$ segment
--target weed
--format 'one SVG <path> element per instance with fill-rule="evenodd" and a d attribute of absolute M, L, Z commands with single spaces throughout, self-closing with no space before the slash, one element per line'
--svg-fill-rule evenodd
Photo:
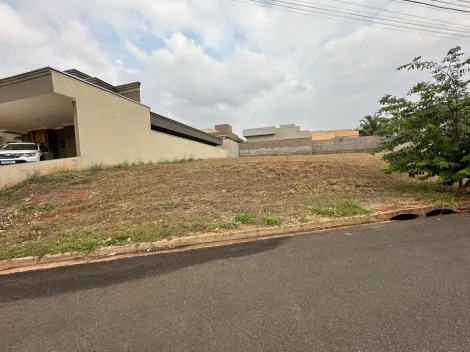
<path fill-rule="evenodd" d="M 24 204 L 22 204 L 17 207 L 17 208 L 19 212 L 26 213 L 34 209 L 34 207 L 30 205 Z"/>
<path fill-rule="evenodd" d="M 94 232 L 92 230 L 88 229 L 84 229 L 80 231 L 80 235 L 85 236 L 93 235 Z"/>
<path fill-rule="evenodd" d="M 101 246 L 103 243 L 102 239 L 98 237 L 92 237 L 94 238 L 89 238 L 82 241 L 79 246 L 81 250 L 88 252 L 90 252 Z"/>
<path fill-rule="evenodd" d="M 104 246 L 110 246 L 115 245 L 128 241 L 130 238 L 129 234 L 124 232 L 121 232 L 119 233 L 113 237 L 108 238 L 104 243 Z"/>
<path fill-rule="evenodd" d="M 281 219 L 278 217 L 267 216 L 263 217 L 263 223 L 269 226 L 280 226 L 281 224 Z"/>
<path fill-rule="evenodd" d="M 55 205 L 53 203 L 47 202 L 42 205 L 42 209 L 46 211 L 50 211 L 54 209 L 55 207 Z"/>
<path fill-rule="evenodd" d="M 242 224 L 247 224 L 251 222 L 251 216 L 247 213 L 236 213 L 233 218 L 233 222 L 235 223 Z"/>
<path fill-rule="evenodd" d="M 335 207 L 337 216 L 349 216 L 358 215 L 369 214 L 370 210 L 366 209 L 355 203 L 354 202 L 342 201 L 343 202 L 339 202 L 335 203 Z"/>
<path fill-rule="evenodd" d="M 89 169 L 90 173 L 94 174 L 100 171 L 104 170 L 104 168 L 103 164 L 99 163 L 94 163 L 96 164 L 92 164 Z"/>
<path fill-rule="evenodd" d="M 308 221 L 308 219 L 304 216 L 303 216 L 299 218 L 299 222 L 302 224 L 307 223 Z"/>
<path fill-rule="evenodd" d="M 36 183 L 40 182 L 43 176 L 40 174 L 39 170 L 35 170 L 33 171 L 28 173 L 26 179 L 24 180 L 24 184 Z"/>
<path fill-rule="evenodd" d="M 310 212 L 317 215 L 331 217 L 344 217 L 349 216 L 369 214 L 370 210 L 366 209 L 355 203 L 346 201 L 343 201 L 334 203 L 333 207 L 319 208 L 309 208 Z"/>
<path fill-rule="evenodd" d="M 120 163 L 114 166 L 117 168 L 127 169 L 130 168 L 131 164 L 126 160 L 125 160 Z"/>
<path fill-rule="evenodd" d="M 311 213 L 317 215 L 329 217 L 333 217 L 335 214 L 335 209 L 333 208 L 325 208 L 312 207 L 308 208 Z"/>

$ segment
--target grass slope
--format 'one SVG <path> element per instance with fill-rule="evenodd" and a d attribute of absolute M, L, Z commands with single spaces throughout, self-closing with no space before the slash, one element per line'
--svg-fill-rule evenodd
<path fill-rule="evenodd" d="M 145 165 L 125 165 L 105 170 L 97 167 L 84 171 L 73 171 L 47 176 L 34 175 L 22 185 L 0 191 L 0 259 L 81 250 L 88 251 L 101 246 L 117 244 L 124 242 L 153 241 L 172 236 L 181 236 L 204 232 L 302 223 L 325 217 L 341 217 L 400 207 L 434 202 L 440 205 L 454 203 L 457 196 L 450 189 L 431 183 L 420 183 L 409 179 L 403 175 L 383 175 L 380 170 L 384 165 L 379 157 L 365 154 L 245 158 Z"/>

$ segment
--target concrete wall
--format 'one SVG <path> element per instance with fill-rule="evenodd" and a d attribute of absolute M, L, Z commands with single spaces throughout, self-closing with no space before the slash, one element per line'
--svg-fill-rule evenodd
<path fill-rule="evenodd" d="M 381 138 L 377 136 L 369 136 L 371 137 L 343 138 L 338 138 L 326 140 L 318 141 L 312 141 L 312 154 L 342 153 L 365 152 L 371 152 L 379 146 Z"/>
<path fill-rule="evenodd" d="M 39 172 L 42 174 L 48 174 L 66 170 L 83 168 L 91 164 L 87 164 L 80 158 L 68 158 L 66 159 L 62 159 L 45 161 L 34 163 L 28 163 L 12 165 L 4 165 L 0 167 L 0 189 L 16 184 L 26 179 L 30 175 L 35 172 Z"/>
<path fill-rule="evenodd" d="M 232 157 L 237 157 L 240 155 L 239 148 L 239 143 L 234 141 L 230 139 L 224 139 L 223 142 L 222 146 L 220 148 L 224 149 L 229 151 L 229 156 Z"/>
<path fill-rule="evenodd" d="M 371 152 L 380 145 L 380 137 L 373 136 L 371 137 L 345 138 L 338 138 L 326 140 L 314 141 L 309 138 L 274 141 L 269 141 L 249 143 L 242 143 L 239 145 L 240 151 L 240 156 L 255 156 L 293 154 L 317 154 L 340 153 Z"/>
<path fill-rule="evenodd" d="M 55 92 L 75 99 L 76 112 L 75 127 L 79 146 L 78 155 L 87 162 L 96 162 L 110 164 L 114 164 L 126 161 L 132 162 L 141 160 L 155 162 L 190 157 L 200 159 L 229 157 L 228 151 L 200 143 L 150 130 L 150 111 L 148 107 L 126 99 L 107 91 L 97 88 L 58 72 L 52 72 L 54 88 Z"/>
<path fill-rule="evenodd" d="M 267 141 L 244 143 L 239 144 L 240 156 L 252 156 L 275 155 L 302 154 L 311 154 L 311 142 L 312 142 L 310 138 L 305 138 L 301 139 L 282 140 L 276 141 Z"/>

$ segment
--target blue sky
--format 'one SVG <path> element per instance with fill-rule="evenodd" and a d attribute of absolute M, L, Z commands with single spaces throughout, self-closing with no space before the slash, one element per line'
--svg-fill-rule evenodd
<path fill-rule="evenodd" d="M 419 55 L 435 59 L 441 58 L 451 46 L 460 45 L 466 48 L 465 42 L 400 32 L 242 4 L 225 0 L 41 0 L 0 0 L 0 78 L 45 66 L 51 66 L 61 69 L 76 68 L 116 84 L 139 80 L 142 84 L 143 102 L 157 112 L 203 129 L 221 123 L 231 123 L 239 134 L 243 128 L 295 123 L 306 129 L 355 128 L 363 115 L 373 113 L 377 108 L 377 101 L 386 93 L 403 95 L 416 80 L 424 76 L 395 71 L 396 67 Z M 362 4 L 467 24 L 470 17 L 403 5 L 385 0 L 374 1 L 350 0 Z M 318 6 L 326 0 L 310 0 Z M 328 6 L 339 5 L 329 1 Z"/>

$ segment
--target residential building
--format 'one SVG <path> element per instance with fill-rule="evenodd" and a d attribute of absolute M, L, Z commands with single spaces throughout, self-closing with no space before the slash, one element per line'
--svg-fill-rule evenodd
<path fill-rule="evenodd" d="M 305 138 L 310 138 L 310 132 L 306 130 L 302 131 L 301 132 L 300 127 L 293 124 L 289 124 L 285 125 L 281 125 L 279 128 L 273 127 L 256 128 L 248 129 L 243 129 L 243 135 L 247 140 L 247 142 L 274 141 L 277 140 L 283 140 Z"/>
<path fill-rule="evenodd" d="M 224 140 L 221 148 L 228 150 L 230 152 L 230 156 L 235 157 L 239 157 L 239 143 L 246 142 L 242 139 L 232 131 L 232 126 L 228 124 L 218 124 L 220 125 L 215 125 L 214 129 L 203 129 L 202 131 L 211 135 L 216 136 Z"/>
<path fill-rule="evenodd" d="M 326 140 L 336 138 L 338 138 L 359 137 L 359 132 L 351 129 L 342 129 L 338 130 L 330 130 L 324 131 L 320 130 L 314 131 L 310 131 L 311 139 L 314 140 Z"/>
<path fill-rule="evenodd" d="M 115 164 L 123 162 L 146 161 L 158 162 L 188 157 L 199 158 L 217 158 L 230 156 L 228 151 L 219 148 L 223 143 L 222 139 L 152 112 L 149 107 L 140 102 L 140 83 L 136 82 L 115 86 L 77 70 L 61 71 L 48 67 L 0 80 L 0 130 L 21 134 L 24 141 L 43 143 L 53 152 L 55 159 L 72 160 L 73 162 L 55 163 L 55 167 L 66 168 L 72 164 L 84 166 L 96 163 Z M 2 174 L 9 173 L 5 178 L 11 178 L 15 168 L 24 165 L 9 165 L 0 167 L 0 189 L 2 185 Z M 58 160 L 39 162 L 36 168 L 48 167 Z"/>

